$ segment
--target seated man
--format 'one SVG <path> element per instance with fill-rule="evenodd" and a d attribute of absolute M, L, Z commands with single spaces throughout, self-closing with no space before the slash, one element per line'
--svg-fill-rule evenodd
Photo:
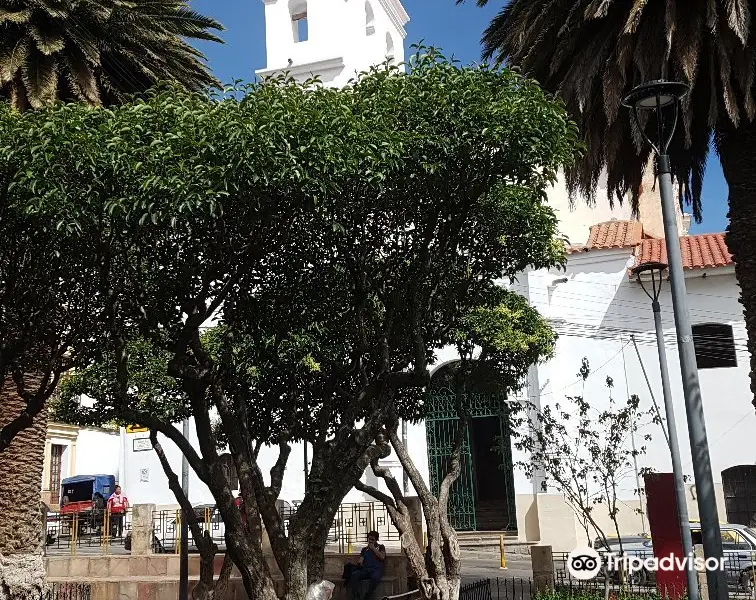
<path fill-rule="evenodd" d="M 378 544 L 379 535 L 376 531 L 372 531 L 367 534 L 368 545 L 362 549 L 358 568 L 352 572 L 349 581 L 351 592 L 351 600 L 370 600 L 383 576 L 386 555 L 385 546 Z"/>

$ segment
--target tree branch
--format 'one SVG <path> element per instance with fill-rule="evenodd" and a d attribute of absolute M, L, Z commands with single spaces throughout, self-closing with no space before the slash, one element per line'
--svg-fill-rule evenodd
<path fill-rule="evenodd" d="M 404 503 L 404 496 L 397 482 L 390 469 L 390 468 L 380 465 L 378 460 L 374 459 L 371 463 L 371 467 L 374 474 L 384 480 L 388 488 L 392 495 L 397 506 Z"/>
<path fill-rule="evenodd" d="M 203 461 L 189 441 L 171 424 L 165 422 L 155 417 L 145 415 L 138 418 L 139 424 L 143 425 L 160 432 L 168 438 L 180 449 L 182 453 L 187 459 L 191 467 L 203 482 L 207 484 L 208 474 Z"/>
<path fill-rule="evenodd" d="M 162 447 L 157 438 L 156 431 L 152 429 L 150 431 L 150 440 L 159 460 L 165 474 L 168 480 L 169 489 L 173 492 L 182 510 L 193 537 L 198 548 L 202 553 L 211 553 L 214 555 L 217 551 L 217 546 L 211 541 L 209 547 L 201 529 L 193 507 L 184 493 L 177 476 L 171 467 Z"/>
<path fill-rule="evenodd" d="M 46 402 L 55 390 L 61 373 L 57 372 L 53 376 L 52 384 L 47 386 L 48 380 L 47 376 L 35 394 L 30 396 L 26 393 L 27 398 L 26 402 L 26 406 L 22 413 L 16 417 L 6 425 L 0 427 L 0 453 L 8 448 L 15 436 L 23 430 L 33 425 L 34 418 L 42 411 Z M 23 391 L 23 384 L 16 383 L 21 386 Z"/>
<path fill-rule="evenodd" d="M 396 510 L 396 505 L 394 501 L 391 497 L 375 488 L 362 482 L 359 480 L 354 484 L 354 488 L 364 493 L 368 494 L 385 505 L 389 508 Z"/>
<path fill-rule="evenodd" d="M 414 464 L 405 447 L 396 432 L 393 428 L 387 428 L 387 433 L 392 446 L 404 470 L 407 474 L 421 501 L 424 511 L 428 514 L 434 507 L 436 501 L 419 471 Z"/>
<path fill-rule="evenodd" d="M 272 496 L 277 499 L 280 493 L 287 463 L 291 452 L 291 448 L 289 444 L 285 442 L 281 442 L 279 445 L 279 456 L 276 462 L 270 471 L 271 479 L 271 483 L 268 493 Z"/>

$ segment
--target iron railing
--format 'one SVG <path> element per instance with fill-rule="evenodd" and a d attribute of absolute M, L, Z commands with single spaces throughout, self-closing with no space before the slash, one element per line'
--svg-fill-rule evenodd
<path fill-rule="evenodd" d="M 491 579 L 484 579 L 461 586 L 459 597 L 460 600 L 492 600 Z"/>
<path fill-rule="evenodd" d="M 92 600 L 91 585 L 87 583 L 73 582 L 54 582 L 48 584 L 47 588 L 40 596 L 40 600 Z"/>
<path fill-rule="evenodd" d="M 531 579 L 523 578 L 488 578 L 465 584 L 461 586 L 459 600 L 530 600 L 534 597 L 533 583 Z"/>
<path fill-rule="evenodd" d="M 162 510 L 153 512 L 153 551 L 158 553 L 167 552 L 178 552 L 180 547 L 182 511 L 178 510 Z M 200 506 L 193 508 L 203 535 L 208 532 L 213 542 L 221 548 L 225 548 L 225 527 L 219 512 L 215 506 Z M 190 529 L 189 531 L 188 543 L 190 552 L 196 548 L 196 543 Z"/>
<path fill-rule="evenodd" d="M 84 550 L 88 553 L 92 553 L 97 548 L 103 553 L 123 551 L 124 543 L 131 531 L 131 509 L 121 513 L 113 513 L 101 510 L 91 510 L 73 514 L 69 513 L 48 513 L 46 517 L 46 534 L 45 545 L 47 554 L 75 554 L 80 550 Z"/>
<path fill-rule="evenodd" d="M 341 504 L 336 514 L 328 536 L 328 543 L 336 545 L 340 553 L 358 551 L 367 544 L 367 533 L 371 531 L 377 531 L 379 535 L 379 544 L 391 541 L 399 541 L 400 537 L 398 530 L 394 526 L 385 505 L 381 503 L 366 502 L 364 503 L 349 503 Z"/>
<path fill-rule="evenodd" d="M 366 545 L 368 531 L 378 531 L 380 543 L 391 542 L 398 542 L 400 538 L 399 532 L 394 526 L 384 504 L 376 502 L 364 502 L 362 503 L 345 503 L 340 505 L 335 516 L 327 537 L 327 546 L 341 553 L 357 552 Z M 155 535 L 166 544 L 166 549 L 173 548 L 172 541 L 175 537 L 173 524 L 176 518 L 172 511 L 171 514 L 153 519 L 155 527 Z M 215 507 L 210 507 L 210 517 L 205 519 L 204 529 L 208 529 L 213 539 L 219 547 L 224 545 L 225 528 L 220 514 Z M 281 506 L 279 510 L 281 515 L 285 533 L 288 535 L 291 522 L 299 506 L 298 502 Z"/>
<path fill-rule="evenodd" d="M 105 511 L 88 511 L 77 514 L 48 513 L 46 527 L 46 550 L 49 555 L 74 554 L 81 550 L 89 554 L 114 552 L 119 553 L 130 551 L 131 525 L 131 509 L 122 515 L 110 514 Z M 399 533 L 393 525 L 386 507 L 381 503 L 342 503 L 336 514 L 327 538 L 327 546 L 339 552 L 357 552 L 365 545 L 367 533 L 372 530 L 378 531 L 381 543 L 399 541 Z M 153 512 L 153 551 L 157 553 L 168 552 L 177 552 L 180 546 L 181 510 L 161 510 Z M 194 507 L 202 532 L 207 532 L 221 550 L 225 549 L 225 527 L 220 513 L 214 505 Z M 289 525 L 298 507 L 297 503 L 282 507 L 281 512 L 285 530 L 288 534 Z M 188 539 L 190 551 L 197 548 L 190 530 Z"/>

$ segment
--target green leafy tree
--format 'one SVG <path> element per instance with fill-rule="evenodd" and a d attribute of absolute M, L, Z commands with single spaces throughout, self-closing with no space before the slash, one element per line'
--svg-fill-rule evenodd
<path fill-rule="evenodd" d="M 553 237 L 557 219 L 542 203 L 558 169 L 573 160 L 578 133 L 561 107 L 534 83 L 509 70 L 457 67 L 431 50 L 420 49 L 405 76 L 389 66 L 376 68 L 342 91 L 278 80 L 251 88 L 245 99 L 212 103 L 175 93 L 158 96 L 150 103 L 108 113 L 82 159 L 92 166 L 84 202 L 72 202 L 77 186 L 58 187 L 48 174 L 67 154 L 44 160 L 33 152 L 19 178 L 50 191 L 26 200 L 44 212 L 76 215 L 76 226 L 98 228 L 104 217 L 93 207 L 108 207 L 104 223 L 119 236 L 99 249 L 109 266 L 109 299 L 90 355 L 73 380 L 85 381 L 91 368 L 108 374 L 75 389 L 97 399 L 96 408 L 69 407 L 84 421 L 116 419 L 144 424 L 175 443 L 212 493 L 226 525 L 226 543 L 250 597 L 272 599 L 276 594 L 255 527 L 244 528 L 219 453 L 226 443 L 233 457 L 250 523 L 260 516 L 284 580 L 286 599 L 303 599 L 308 584 L 322 576 L 326 538 L 340 502 L 375 458 L 386 455 L 396 436 L 396 419 L 422 415 L 422 396 L 436 349 L 459 341 L 461 331 L 490 336 L 491 364 L 509 365 L 507 352 L 516 353 L 504 321 L 521 307 L 495 283 L 527 268 L 555 266 L 564 262 L 564 245 Z M 304 440 L 313 445 L 312 466 L 304 499 L 286 526 L 275 507 L 292 442 Z M 160 389 L 139 398 L 139 366 L 130 366 L 130 345 L 146 339 L 182 394 L 170 400 Z M 428 597 L 439 598 L 460 586 L 454 569 L 436 561 Z M 438 523 L 428 534 L 435 558 L 455 552 L 455 537 Z M 262 444 L 279 446 L 279 456 L 266 485 L 257 458 Z M 172 424 L 188 410 L 193 418 L 200 444 L 195 450 Z M 145 138 L 152 139 L 147 159 L 140 155 Z M 218 325 L 209 333 L 201 333 L 211 319 Z M 231 157 L 237 168 L 227 169 L 224 157 Z"/>
<path fill-rule="evenodd" d="M 733 255 L 745 313 L 751 359 L 751 390 L 756 396 L 756 283 L 752 275 L 756 266 L 756 244 L 753 237 L 756 214 L 751 192 L 756 182 L 752 166 L 756 152 L 756 104 L 753 99 L 756 39 L 751 4 L 745 0 L 695 0 L 686 2 L 658 0 L 580 0 L 572 3 L 555 0 L 515 0 L 506 4 L 483 33 L 484 57 L 504 60 L 539 81 L 545 88 L 560 95 L 587 143 L 584 159 L 566 171 L 569 189 L 593 202 L 600 174 L 606 171 L 608 201 L 627 197 L 637 207 L 643 173 L 649 162 L 651 149 L 641 139 L 620 99 L 636 85 L 657 79 L 679 80 L 690 86 L 669 151 L 681 201 L 691 202 L 696 221 L 701 220 L 701 196 L 706 163 L 712 143 L 719 156 L 729 188 L 727 247 Z M 655 140 L 655 119 L 649 119 L 643 125 Z M 478 0 L 479 5 L 487 5 L 489 0 Z"/>
<path fill-rule="evenodd" d="M 424 598 L 454 598 L 458 597 L 461 572 L 460 550 L 455 531 L 448 518 L 448 507 L 451 488 L 462 472 L 461 453 L 470 419 L 470 399 L 482 391 L 492 397 L 516 392 L 520 388 L 530 365 L 552 357 L 556 335 L 545 320 L 521 296 L 498 288 L 491 293 L 487 304 L 471 308 L 459 321 L 451 336 L 460 357 L 453 374 L 451 386 L 455 393 L 455 408 L 458 419 L 445 473 L 436 496 L 432 493 L 397 432 L 398 414 L 387 420 L 384 431 L 420 499 L 429 537 L 428 549 L 425 553 L 414 531 L 410 505 L 390 469 L 381 466 L 376 457 L 370 462 L 373 473 L 385 482 L 389 495 L 371 486 L 359 482 L 354 485 L 383 503 L 400 534 L 402 547 L 409 559 L 414 578 L 418 582 Z M 515 406 L 505 418 L 514 423 L 519 407 Z"/>
<path fill-rule="evenodd" d="M 85 102 L 92 105 L 111 105 L 120 103 L 134 94 L 142 94 L 159 81 L 175 81 L 193 90 L 206 88 L 216 83 L 204 63 L 202 54 L 190 45 L 188 40 L 222 41 L 212 32 L 223 29 L 219 23 L 190 9 L 185 0 L 96 0 L 89 2 L 77 2 L 73 0 L 5 0 L 0 6 L 0 99 L 5 99 L 18 109 L 38 108 L 56 100 Z"/>
<path fill-rule="evenodd" d="M 546 478 L 547 485 L 561 494 L 574 513 L 584 532 L 588 544 L 607 551 L 623 553 L 622 533 L 619 522 L 620 499 L 619 492 L 622 483 L 633 476 L 637 458 L 646 453 L 646 445 L 636 446 L 630 438 L 639 433 L 639 428 L 653 423 L 661 424 L 654 410 L 640 411 L 638 395 L 630 395 L 625 403 L 620 403 L 612 396 L 613 380 L 607 376 L 608 401 L 602 408 L 593 404 L 582 395 L 566 397 L 566 401 L 544 406 L 539 410 L 530 403 L 526 403 L 527 412 L 534 416 L 517 420 L 518 433 L 515 446 L 527 454 L 529 458 L 516 464 L 529 478 L 542 471 Z M 591 372 L 588 358 L 583 358 L 578 374 L 584 385 Z M 612 541 L 609 533 L 598 514 L 602 510 L 611 524 L 616 541 Z M 609 598 L 610 574 L 605 572 L 604 598 Z M 645 443 L 651 440 L 651 435 L 647 433 L 641 435 Z"/>
<path fill-rule="evenodd" d="M 149 291 L 141 275 L 150 266 L 167 265 L 165 286 L 174 292 L 182 283 L 181 293 L 216 294 L 215 261 L 230 261 L 241 271 L 253 252 L 252 243 L 267 244 L 260 218 L 260 206 L 275 201 L 280 208 L 296 205 L 301 188 L 295 181 L 288 189 L 274 175 L 266 174 L 280 192 L 266 192 L 262 184 L 250 192 L 252 180 L 262 176 L 276 159 L 284 164 L 271 170 L 286 173 L 287 158 L 279 150 L 282 138 L 263 130 L 279 130 L 289 141 L 288 113 L 299 114 L 294 97 L 303 98 L 300 89 L 270 87 L 250 92 L 244 102 L 215 99 L 173 88 L 151 95 L 148 100 L 108 111 L 72 104 L 21 113 L 0 106 L 1 171 L 4 175 L 3 202 L 22 234 L 42 225 L 54 234 L 39 242 L 39 259 L 49 259 L 44 266 L 57 268 L 48 275 L 25 249 L 14 246 L 7 237 L 9 272 L 13 256 L 22 259 L 15 264 L 29 269 L 15 288 L 5 288 L 25 302 L 8 302 L 3 313 L 3 360 L 29 389 L 42 354 L 33 362 L 22 361 L 40 347 L 37 335 L 51 331 L 57 344 L 41 347 L 59 349 L 59 362 L 51 364 L 44 395 L 30 396 L 25 407 L 13 412 L 16 388 L 5 387 L 3 400 L 4 418 L 29 417 L 24 411 L 41 410 L 61 370 L 101 359 L 121 339 L 104 337 L 123 323 L 139 321 L 140 327 L 155 332 L 162 326 L 175 333 L 177 325 L 165 313 L 145 312 L 142 300 Z M 23 551 L 39 547 L 40 524 L 37 515 L 14 518 L 40 492 L 41 458 L 28 464 L 31 475 L 16 468 L 20 463 L 12 445 L 3 458 L 10 474 L 0 502 L 7 516 L 0 531 L 3 553 L 17 556 L 20 569 L 33 562 Z M 246 229 L 223 229 L 223 218 L 215 220 L 220 198 L 233 197 L 225 202 Z M 124 249 L 132 250 L 134 272 L 122 261 Z M 286 230 L 270 213 L 270 227 L 264 231 Z M 187 233 L 209 221 L 202 238 Z M 193 298 L 182 295 L 176 304 L 185 307 Z M 29 436 L 44 445 L 44 433 Z M 195 213 L 198 222 L 183 218 Z M 28 319 L 28 331 L 18 326 Z M 196 267 L 205 261 L 208 272 Z M 227 144 L 234 138 L 232 153 Z"/>
<path fill-rule="evenodd" d="M 47 421 L 45 407 L 61 374 L 72 365 L 70 350 L 88 332 L 92 315 L 102 314 L 103 306 L 97 283 L 101 269 L 76 231 L 58 228 L 58 222 L 30 216 L 25 207 L 14 204 L 9 193 L 14 171 L 24 166 L 5 150 L 22 140 L 5 123 L 0 128 L 8 137 L 0 138 L 0 326 L 0 479 L 7 482 L 0 494 L 0 511 L 7 516 L 0 525 L 0 555 L 4 555 L 6 579 L 0 578 L 0 598 L 6 588 L 15 600 L 28 592 L 38 599 L 40 590 L 22 590 L 18 585 L 39 588 L 44 577 L 38 507 L 30 499 L 40 497 Z M 166 79 L 196 91 L 216 83 L 200 54 L 189 42 L 196 39 L 221 41 L 213 32 L 223 29 L 216 21 L 192 11 L 184 0 L 97 0 L 82 2 L 74 0 L 8 0 L 0 3 L 0 120 L 13 119 L 7 105 L 21 111 L 40 108 L 56 101 L 85 103 L 92 106 L 118 104 Z M 76 174 L 57 174 L 59 186 Z M 17 568 L 26 574 L 16 577 L 11 572 Z"/>

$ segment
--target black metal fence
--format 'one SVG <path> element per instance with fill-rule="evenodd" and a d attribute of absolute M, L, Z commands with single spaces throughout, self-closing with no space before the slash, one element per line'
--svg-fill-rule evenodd
<path fill-rule="evenodd" d="M 55 582 L 48 584 L 47 590 L 41 594 L 41 600 L 93 600 L 91 590 L 91 585 L 87 583 L 71 582 Z"/>
<path fill-rule="evenodd" d="M 157 553 L 179 552 L 181 533 L 181 521 L 182 515 L 180 510 L 162 510 L 153 512 L 153 551 Z M 193 508 L 203 535 L 207 532 L 215 544 L 221 549 L 225 549 L 225 528 L 219 512 L 214 506 L 201 506 Z M 188 543 L 190 551 L 196 548 L 196 543 L 190 529 L 189 531 Z"/>
<path fill-rule="evenodd" d="M 380 542 L 393 541 L 399 541 L 400 537 L 398 530 L 394 527 L 384 503 L 364 502 L 362 503 L 345 503 L 340 505 L 328 534 L 327 545 L 336 546 L 341 553 L 359 550 L 366 545 L 368 531 L 378 531 Z M 296 513 L 299 503 L 284 505 L 280 510 L 287 535 L 290 522 Z"/>
<path fill-rule="evenodd" d="M 75 514 L 55 513 L 48 513 L 46 519 L 46 534 L 45 545 L 47 554 L 75 554 L 80 550 L 91 552 L 96 550 L 105 553 L 123 548 L 125 542 L 131 531 L 131 510 L 118 514 L 100 510 L 93 510 Z"/>
<path fill-rule="evenodd" d="M 357 551 L 366 545 L 368 531 L 377 531 L 381 542 L 400 540 L 399 531 L 394 527 L 384 503 L 347 503 L 340 505 L 329 533 L 328 542 L 338 546 L 340 552 L 348 552 L 351 546 L 352 551 Z"/>
<path fill-rule="evenodd" d="M 393 525 L 385 506 L 381 503 L 364 502 L 366 503 L 345 503 L 340 506 L 335 516 L 327 538 L 327 544 L 332 548 L 342 553 L 359 551 L 366 544 L 368 531 L 378 531 L 381 542 L 392 541 L 399 541 L 399 533 Z M 153 531 L 156 547 L 165 552 L 175 552 L 179 547 L 181 514 L 178 510 L 163 511 L 153 512 Z M 225 528 L 221 514 L 215 506 L 196 506 L 194 510 L 203 532 L 207 532 L 220 549 L 225 548 Z M 287 536 L 291 521 L 296 513 L 298 503 L 284 505 L 279 509 Z M 197 547 L 192 535 L 189 531 L 189 549 Z"/>
<path fill-rule="evenodd" d="M 499 577 L 483 579 L 461 586 L 459 600 L 531 600 L 533 597 L 533 583 L 531 579 L 521 578 L 502 578 Z"/>

